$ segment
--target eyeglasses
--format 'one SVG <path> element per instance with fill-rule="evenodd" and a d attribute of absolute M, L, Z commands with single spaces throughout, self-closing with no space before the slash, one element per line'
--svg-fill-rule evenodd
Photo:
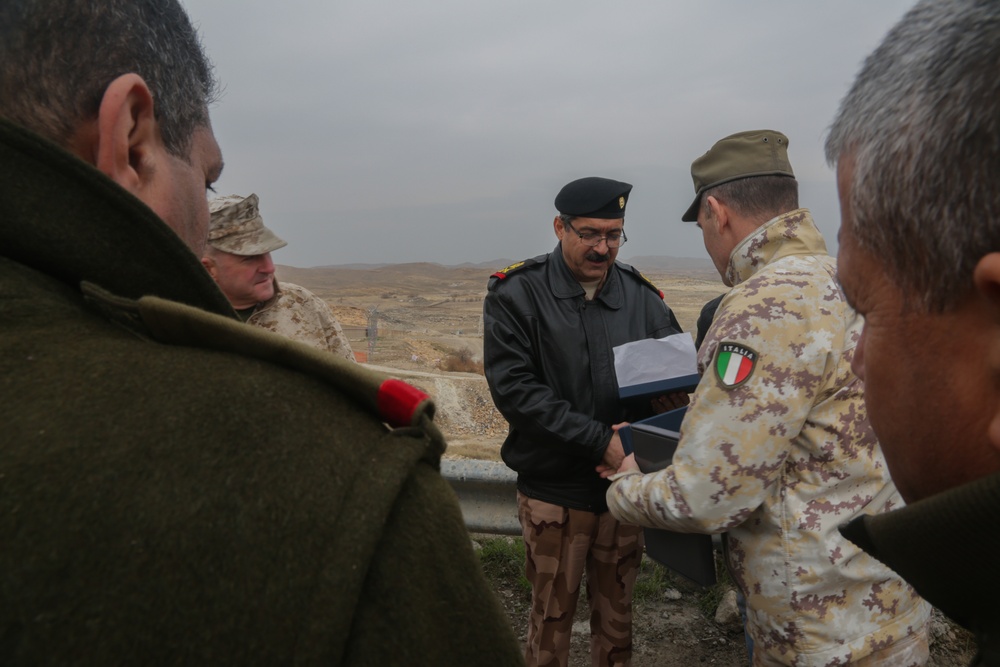
<path fill-rule="evenodd" d="M 587 246 L 594 247 L 598 246 L 603 240 L 609 248 L 617 248 L 627 242 L 627 237 L 623 231 L 617 231 L 606 234 L 601 234 L 594 232 L 578 232 L 568 220 L 565 225 L 578 236 L 583 244 Z"/>

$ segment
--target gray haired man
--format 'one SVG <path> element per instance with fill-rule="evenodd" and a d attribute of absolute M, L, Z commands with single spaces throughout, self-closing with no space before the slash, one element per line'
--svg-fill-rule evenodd
<path fill-rule="evenodd" d="M 826 146 L 828 161 L 836 164 L 841 204 L 839 272 L 845 294 L 866 320 L 852 368 L 864 380 L 866 405 L 893 479 L 908 505 L 888 514 L 857 519 L 842 530 L 846 536 L 907 579 L 926 599 L 977 634 L 980 653 L 974 664 L 1000 665 L 1000 586 L 996 537 L 1000 532 L 1000 4 L 992 0 L 924 0 L 909 11 L 868 58 L 835 118 Z"/>
<path fill-rule="evenodd" d="M 219 176 L 223 161 L 208 118 L 216 84 L 196 32 L 178 0 L 4 0 L 0 5 L 0 520 L 0 661 L 3 665 L 518 664 L 520 648 L 474 554 L 455 494 L 437 470 L 445 445 L 426 396 L 414 388 L 243 325 L 200 263 L 210 216 L 205 192 Z"/>

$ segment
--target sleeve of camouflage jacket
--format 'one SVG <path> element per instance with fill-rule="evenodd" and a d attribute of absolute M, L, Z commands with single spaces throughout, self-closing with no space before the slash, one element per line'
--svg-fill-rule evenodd
<path fill-rule="evenodd" d="M 278 334 L 307 344 L 318 349 L 328 351 L 349 361 L 355 361 L 352 348 L 339 323 L 327 303 L 306 288 L 291 283 L 279 282 L 279 291 L 276 296 L 250 317 L 248 324 L 266 329 Z"/>
<path fill-rule="evenodd" d="M 825 304 L 827 284 L 812 284 L 771 276 L 757 276 L 732 291 L 723 301 L 699 353 L 699 367 L 703 374 L 682 426 L 681 439 L 671 466 L 647 475 L 634 472 L 616 476 L 607 496 L 612 513 L 623 521 L 684 532 L 720 533 L 742 523 L 779 486 L 787 458 L 797 449 L 810 449 L 799 439 L 814 405 L 828 396 L 845 338 Z M 728 387 L 715 368 L 726 344 L 736 344 L 757 354 L 751 375 L 743 383 Z"/>
<path fill-rule="evenodd" d="M 320 318 L 327 343 L 328 349 L 333 353 L 344 358 L 349 361 L 356 362 L 352 348 L 339 322 L 333 314 L 329 306 L 317 297 L 322 307 L 319 310 Z"/>

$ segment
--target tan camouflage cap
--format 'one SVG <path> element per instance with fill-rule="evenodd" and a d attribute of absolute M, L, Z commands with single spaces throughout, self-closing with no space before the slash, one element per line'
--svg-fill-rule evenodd
<path fill-rule="evenodd" d="M 788 139 L 784 134 L 771 130 L 756 130 L 737 133 L 726 137 L 715 143 L 711 149 L 692 163 L 691 172 L 696 194 L 693 202 L 682 217 L 682 221 L 690 222 L 696 221 L 702 195 L 706 190 L 731 181 L 755 176 L 778 175 L 795 178 L 787 155 Z"/>
<path fill-rule="evenodd" d="M 217 250 L 241 256 L 248 256 L 265 254 L 286 246 L 286 242 L 275 235 L 272 231 L 265 227 L 258 208 L 259 200 L 255 193 L 245 197 L 238 195 L 229 195 L 210 200 L 209 207 L 211 218 L 208 234 L 208 244 Z"/>

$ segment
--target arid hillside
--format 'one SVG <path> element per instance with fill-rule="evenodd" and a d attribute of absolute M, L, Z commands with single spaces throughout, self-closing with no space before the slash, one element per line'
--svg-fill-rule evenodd
<path fill-rule="evenodd" d="M 501 260 L 487 265 L 444 266 L 430 263 L 395 264 L 374 266 L 337 266 L 310 268 L 278 267 L 278 279 L 303 285 L 328 302 L 343 326 L 357 355 L 369 365 L 420 387 L 434 398 L 438 410 L 436 420 L 449 439 L 448 456 L 495 459 L 508 426 L 494 408 L 481 369 L 482 347 L 481 312 L 489 275 L 511 262 Z M 703 304 L 725 290 L 716 271 L 708 260 L 644 257 L 630 261 L 661 289 L 684 330 L 692 333 Z M 371 321 L 379 333 L 373 341 L 365 336 Z"/>
<path fill-rule="evenodd" d="M 427 342 L 439 354 L 446 355 L 470 347 L 478 356 L 482 302 L 490 274 L 510 262 L 498 259 L 495 264 L 450 266 L 428 263 L 337 266 L 308 268 L 278 267 L 279 279 L 304 285 L 327 301 L 350 332 L 356 350 L 367 349 L 364 329 L 372 312 L 378 317 L 379 338 L 375 343 L 371 361 L 391 365 L 413 359 L 406 346 L 411 346 L 417 354 L 430 351 L 421 341 Z M 664 292 L 666 302 L 674 311 L 684 329 L 692 331 L 703 304 L 725 289 L 709 260 L 676 259 L 657 257 L 635 258 L 634 264 Z M 434 366 L 432 359 L 421 359 L 423 367 Z"/>

